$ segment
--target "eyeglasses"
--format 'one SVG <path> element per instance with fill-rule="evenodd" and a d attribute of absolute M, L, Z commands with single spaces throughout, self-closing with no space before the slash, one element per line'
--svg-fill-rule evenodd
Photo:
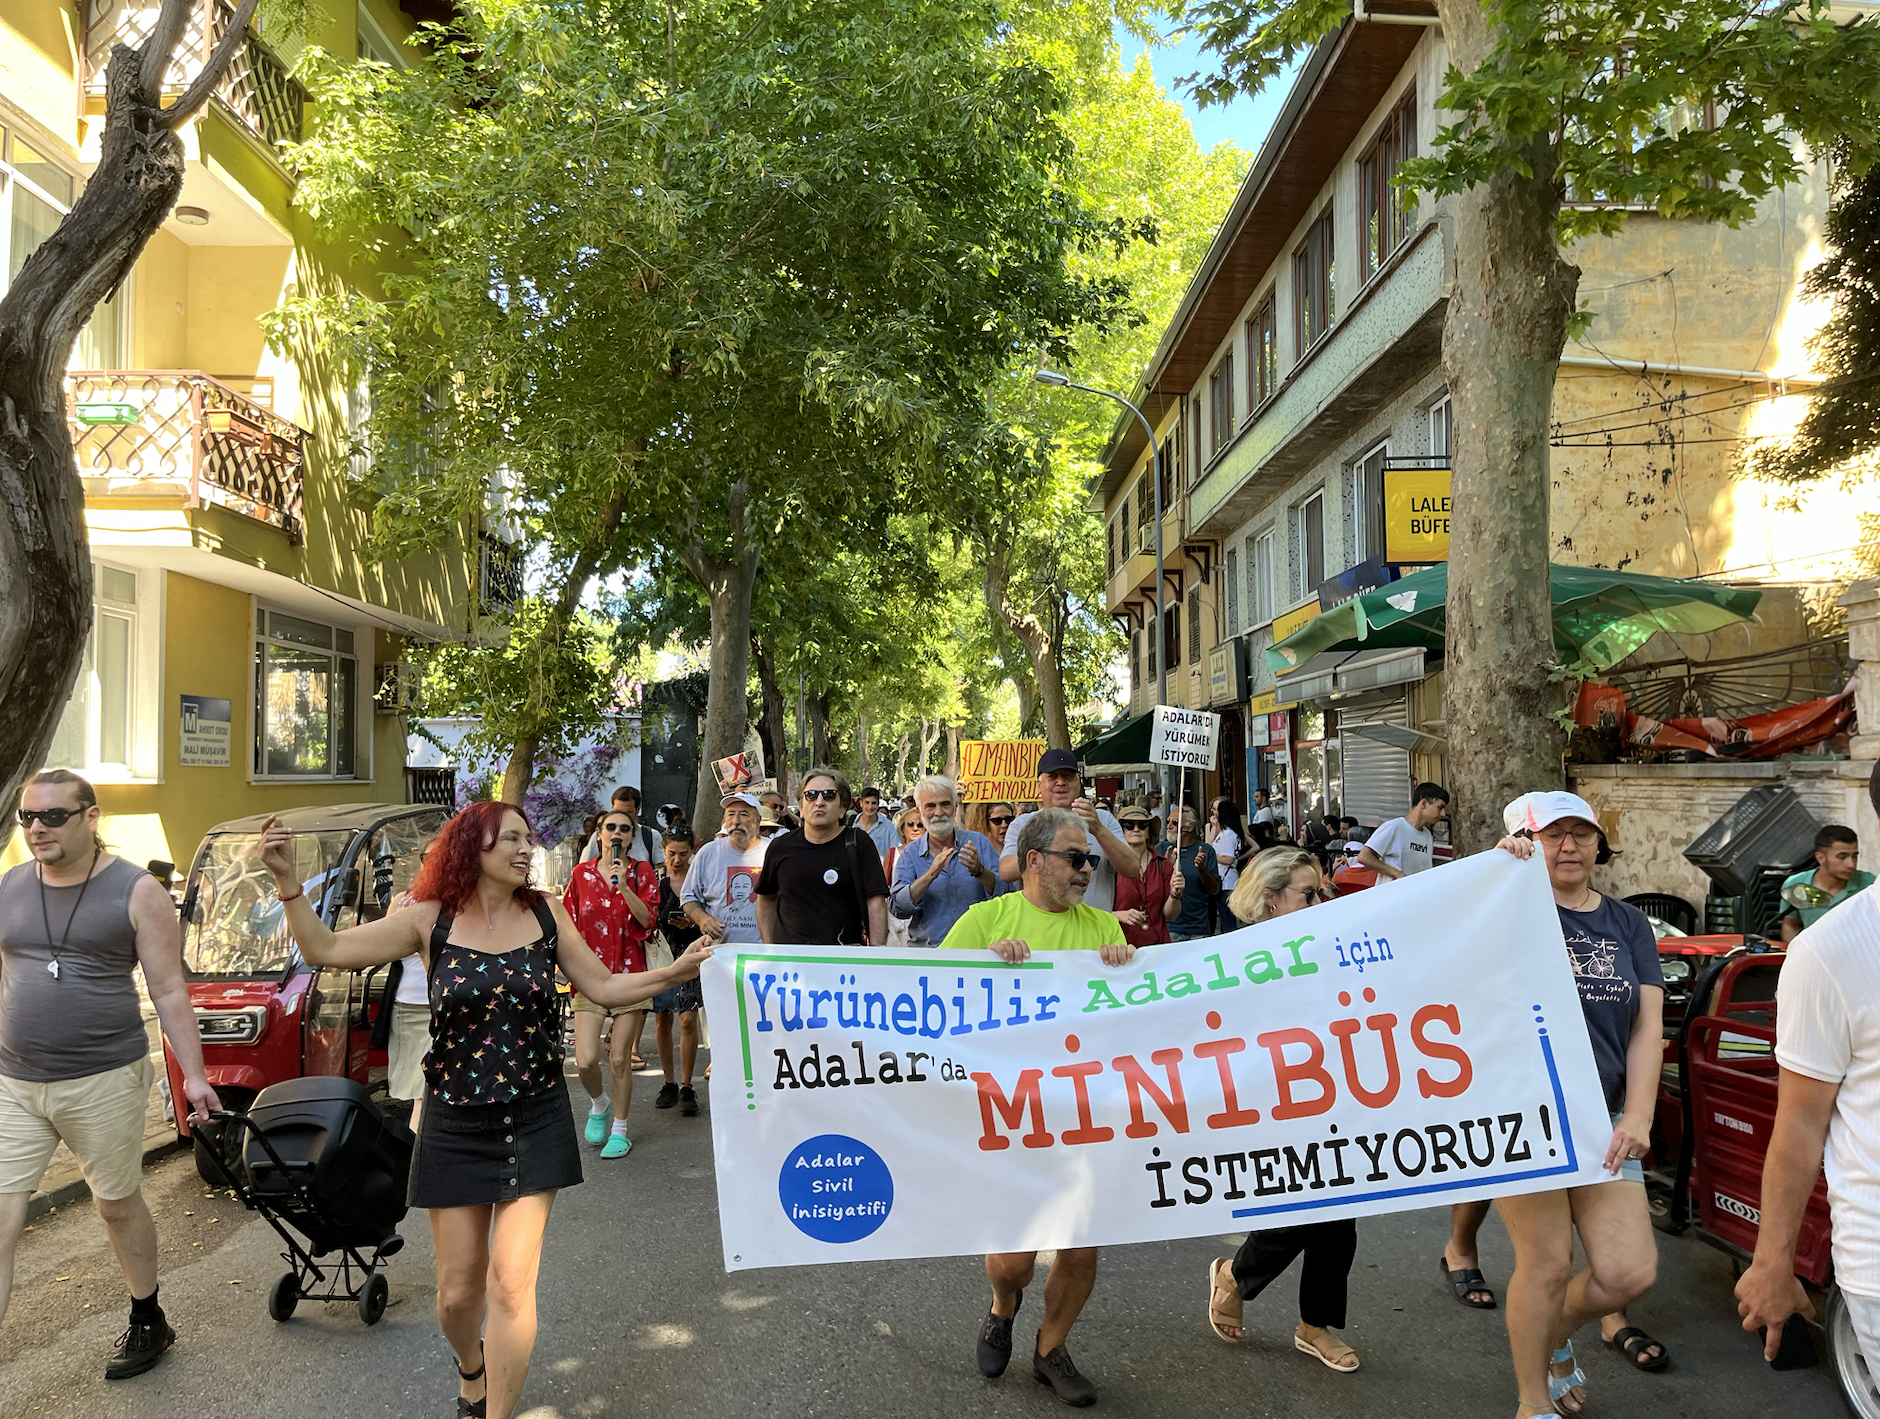
<path fill-rule="evenodd" d="M 988 817 L 988 824 L 991 826 L 1008 826 L 1014 821 L 1014 817 L 1010 816 L 1000 816 L 996 817 Z"/>
<path fill-rule="evenodd" d="M 839 791 L 833 788 L 821 789 L 806 788 L 801 791 L 801 796 L 805 802 L 835 802 L 839 797 Z"/>
<path fill-rule="evenodd" d="M 1134 820 L 1124 821 L 1121 825 L 1125 832 L 1136 831 L 1147 831 L 1149 824 L 1145 822 Z"/>
<path fill-rule="evenodd" d="M 1087 866 L 1094 866 L 1102 859 L 1095 853 L 1073 850 L 1037 849 L 1037 851 L 1050 855 L 1062 857 L 1069 863 L 1073 871 L 1081 871 Z"/>
<path fill-rule="evenodd" d="M 607 824 L 603 826 L 603 831 L 610 834 L 626 834 L 631 832 L 632 828 L 626 825 Z"/>
<path fill-rule="evenodd" d="M 72 809 L 56 807 L 42 810 L 29 810 L 22 808 L 18 810 L 18 820 L 23 827 L 31 828 L 36 819 L 46 827 L 55 829 L 63 826 L 73 817 L 83 813 L 85 809 Z"/>
<path fill-rule="evenodd" d="M 1580 847 L 1587 848 L 1596 845 L 1599 837 L 1599 830 L 1591 825 L 1583 825 L 1573 828 L 1545 828 L 1536 835 L 1548 846 L 1559 847 L 1568 836 Z"/>

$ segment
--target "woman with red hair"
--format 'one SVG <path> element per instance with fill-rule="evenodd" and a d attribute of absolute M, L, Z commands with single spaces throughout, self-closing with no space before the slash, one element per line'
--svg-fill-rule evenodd
<path fill-rule="evenodd" d="M 696 976 L 711 947 L 697 943 L 668 968 L 614 975 L 588 949 L 561 903 L 530 887 L 534 839 L 527 818 L 513 805 L 481 801 L 456 816 L 437 837 L 413 886 L 411 908 L 342 932 L 329 931 L 307 902 L 295 873 L 291 832 L 273 817 L 262 828 L 261 856 L 285 905 L 286 925 L 309 964 L 357 970 L 422 953 L 432 1006 L 431 1046 L 424 1063 L 427 1089 L 411 1171 L 409 1205 L 429 1209 L 437 1256 L 437 1313 L 460 1373 L 459 1419 L 509 1419 L 516 1410 L 537 1332 L 535 1294 L 544 1229 L 556 1191 L 581 1182 L 579 1153 L 563 1074 L 562 1011 L 555 983 L 557 966 L 584 996 L 602 1006 L 633 1004 Z"/>

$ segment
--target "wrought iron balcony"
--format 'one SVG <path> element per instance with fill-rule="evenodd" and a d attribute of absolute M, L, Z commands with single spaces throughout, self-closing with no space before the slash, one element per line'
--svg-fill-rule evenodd
<path fill-rule="evenodd" d="M 302 109 L 307 95 L 278 55 L 251 28 L 216 90 L 215 98 L 234 119 L 269 146 L 302 139 Z M 140 46 L 148 37 L 160 7 L 151 0 L 86 0 L 86 64 L 81 77 L 83 96 L 94 113 L 102 110 L 107 66 L 115 43 Z M 174 98 L 198 75 L 233 18 L 236 7 L 227 0 L 195 0 L 165 79 L 165 96 Z"/>
<path fill-rule="evenodd" d="M 303 540 L 302 504 L 304 432 L 222 379 L 197 371 L 71 371 L 66 376 L 68 423 L 88 495 L 176 497 L 187 507 L 219 506 L 277 527 L 297 543 Z"/>

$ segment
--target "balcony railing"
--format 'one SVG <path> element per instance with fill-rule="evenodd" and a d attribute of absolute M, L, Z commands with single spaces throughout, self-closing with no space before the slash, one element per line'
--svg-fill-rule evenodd
<path fill-rule="evenodd" d="M 279 528 L 298 544 L 302 539 L 303 431 L 217 378 L 197 371 L 72 371 L 66 377 L 68 424 L 88 494 L 180 496 L 188 507 L 219 506 Z"/>
<path fill-rule="evenodd" d="M 214 94 L 229 114 L 271 148 L 283 141 L 300 142 L 305 92 L 281 59 L 251 27 Z M 115 43 L 138 47 L 147 39 L 160 7 L 148 0 L 86 0 L 86 67 L 81 79 L 85 98 L 101 106 L 105 95 L 106 70 Z M 198 75 L 233 18 L 236 8 L 226 0 L 195 0 L 164 81 L 165 95 L 174 98 Z"/>

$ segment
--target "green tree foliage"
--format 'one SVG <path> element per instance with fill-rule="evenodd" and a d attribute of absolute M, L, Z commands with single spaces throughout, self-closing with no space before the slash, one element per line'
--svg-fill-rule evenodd
<path fill-rule="evenodd" d="M 1559 780 L 1559 737 L 1549 724 L 1548 437 L 1554 369 L 1575 309 L 1579 272 L 1563 255 L 1560 242 L 1615 230 L 1631 206 L 1673 217 L 1736 223 L 1752 215 L 1760 198 L 1801 175 L 1804 162 L 1839 145 L 1859 167 L 1869 160 L 1880 110 L 1880 29 L 1871 18 L 1837 25 L 1827 0 L 1435 0 L 1450 61 L 1440 102 L 1452 117 L 1433 152 L 1406 167 L 1405 185 L 1452 197 L 1456 280 L 1445 323 L 1444 366 L 1454 404 L 1452 556 L 1446 689 L 1460 843 L 1480 847 L 1500 832 L 1499 806 L 1520 791 Z M 1344 0 L 1191 0 L 1187 14 L 1220 66 L 1197 86 L 1205 100 L 1255 88 L 1353 18 Z"/>
<path fill-rule="evenodd" d="M 1880 447 L 1880 171 L 1871 169 L 1856 178 L 1840 172 L 1824 235 L 1829 255 L 1804 278 L 1804 294 L 1831 302 L 1831 314 L 1809 344 L 1817 369 L 1826 377 L 1791 439 L 1750 446 L 1745 462 L 1757 472 L 1793 484 L 1813 481 L 1872 457 Z"/>
<path fill-rule="evenodd" d="M 1022 718 L 1055 745 L 1071 746 L 1071 712 L 1079 705 L 1116 693 L 1108 668 L 1124 647 L 1122 634 L 1103 612 L 1103 524 L 1087 493 L 1116 425 L 1116 405 L 1079 391 L 1051 390 L 1031 383 L 1028 363 L 1000 388 L 1003 455 L 983 461 L 992 483 L 969 530 L 986 572 L 985 599 L 995 638 L 1023 668 L 1019 679 Z M 1141 235 L 1127 247 L 1079 252 L 1075 268 L 1114 280 L 1129 293 L 1131 318 L 1077 331 L 1069 369 L 1079 381 L 1126 394 L 1134 388 L 1221 220 L 1246 167 L 1246 155 L 1229 143 L 1201 153 L 1185 114 L 1156 83 L 1146 55 L 1126 74 L 1106 31 L 1101 45 L 1090 45 L 1081 12 L 1057 15 L 1035 43 L 1075 77 L 1070 129 L 1077 145 L 1072 178 L 1097 211 Z"/>
<path fill-rule="evenodd" d="M 675 554 L 711 606 L 712 692 L 703 749 L 708 760 L 742 745 L 751 592 L 760 565 L 782 540 L 840 539 L 897 511 L 958 498 L 939 476 L 960 433 L 986 420 L 985 390 L 1019 347 L 1065 352 L 1072 327 L 1105 321 L 1115 292 L 1067 269 L 1069 252 L 1116 239 L 1055 176 L 1067 156 L 1062 87 L 1048 68 L 996 43 L 1006 12 L 985 0 L 813 0 L 789 7 L 725 0 L 680 10 L 579 0 L 463 0 L 453 30 L 432 30 L 433 61 L 402 73 L 315 61 L 309 70 L 324 122 L 299 155 L 302 202 L 327 223 L 375 232 L 373 255 L 398 265 L 379 298 L 356 292 L 305 297 L 298 313 L 339 331 L 374 373 L 375 445 L 426 450 L 379 504 L 386 541 L 431 537 L 445 519 L 481 515 L 499 470 L 571 568 L 599 574 L 662 550 Z"/>

